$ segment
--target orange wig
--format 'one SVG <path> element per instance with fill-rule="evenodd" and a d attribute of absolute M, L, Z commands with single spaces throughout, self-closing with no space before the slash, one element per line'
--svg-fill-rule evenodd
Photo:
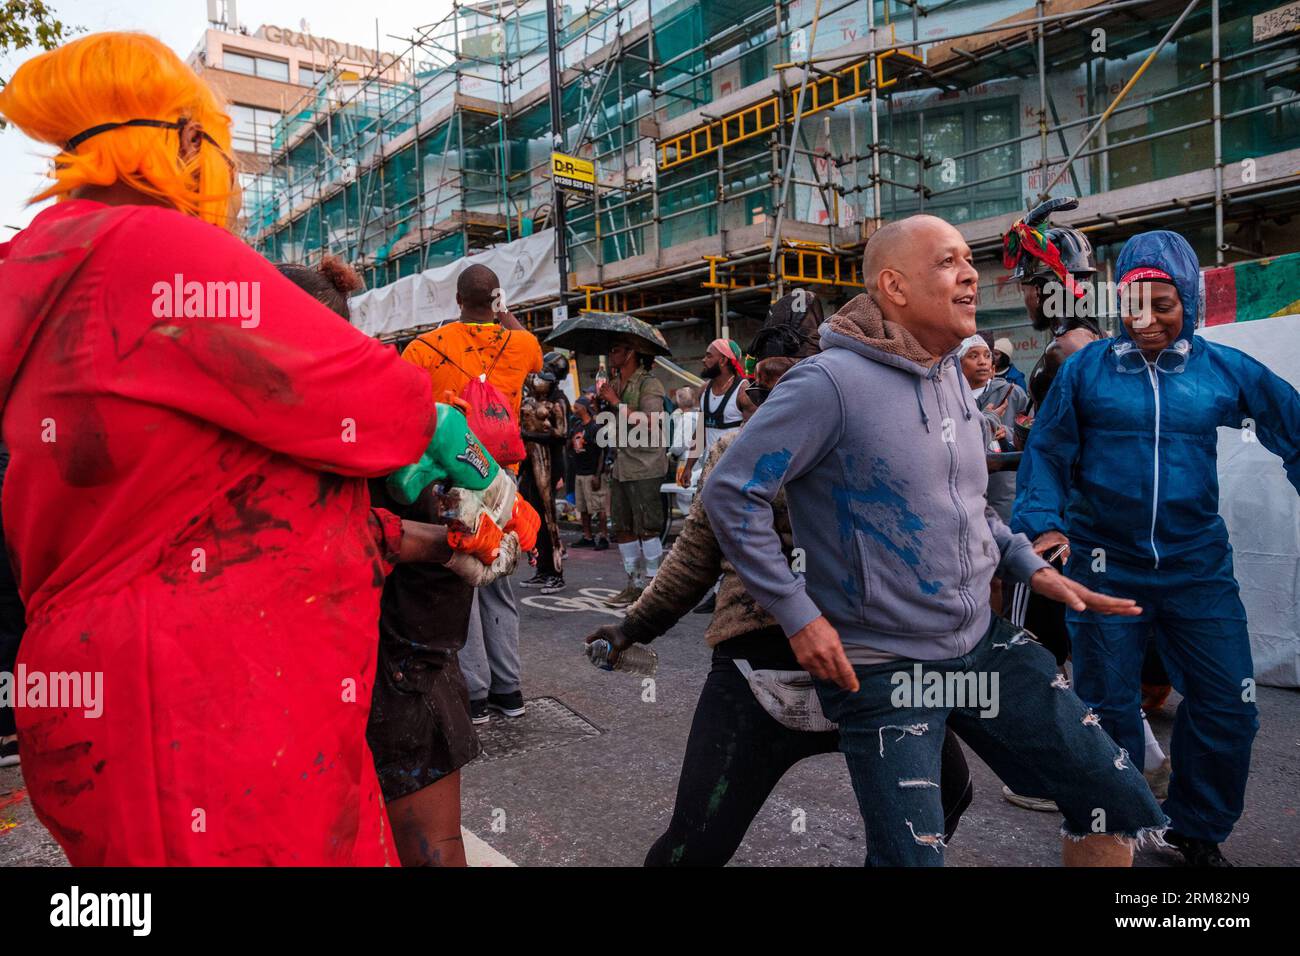
<path fill-rule="evenodd" d="M 33 203 L 53 196 L 65 201 L 79 186 L 110 186 L 119 182 L 223 228 L 232 228 L 239 209 L 238 181 L 231 156 L 230 120 L 218 95 L 164 43 L 143 33 L 105 32 L 82 37 L 23 63 L 0 93 L 0 114 L 35 140 L 60 147 L 51 176 L 56 182 L 32 199 Z M 199 124 L 206 137 L 190 159 L 180 158 L 180 130 L 143 126 L 118 127 L 86 138 L 70 150 L 66 144 L 76 136 L 97 126 L 141 119 Z"/>

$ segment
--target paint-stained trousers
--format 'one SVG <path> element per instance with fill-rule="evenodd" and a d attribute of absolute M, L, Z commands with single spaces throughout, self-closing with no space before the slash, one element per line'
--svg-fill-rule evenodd
<path fill-rule="evenodd" d="M 489 694 L 507 694 L 521 689 L 519 648 L 519 618 L 511 578 L 503 575 L 491 583 L 476 589 L 474 607 L 471 612 L 466 643 L 459 653 L 458 661 L 467 683 L 471 700 L 485 700 Z"/>
<path fill-rule="evenodd" d="M 840 741 L 866 827 L 869 866 L 940 866 L 944 855 L 944 820 L 938 783 L 944 730 L 950 727 L 1014 792 L 1041 795 L 1056 801 L 1064 817 L 1063 832 L 1076 838 L 1103 832 L 1132 837 L 1168 825 L 1143 777 L 1100 726 L 1100 722 L 1059 677 L 1052 654 L 1002 618 L 994 615 L 988 633 L 969 654 L 942 662 L 895 661 L 855 669 L 861 686 L 855 693 L 821 681 L 817 685 L 825 715 L 840 725 Z M 997 691 L 988 707 L 977 700 L 934 702 L 920 693 L 900 695 L 899 673 L 912 679 L 919 662 L 925 687 L 928 674 L 960 674 L 984 675 L 985 686 L 992 690 L 991 674 L 998 675 Z"/>
<path fill-rule="evenodd" d="M 785 773 L 805 758 L 838 750 L 837 731 L 812 732 L 789 729 L 763 709 L 734 660 L 745 659 L 754 669 L 801 670 L 781 629 L 771 628 L 724 640 L 714 650 L 711 669 L 701 692 L 686 747 L 670 824 L 646 855 L 645 866 L 722 866 L 730 861 L 762 807 Z M 949 734 L 942 750 L 941 794 L 945 834 L 950 839 L 974 794 L 969 771 L 958 740 Z"/>

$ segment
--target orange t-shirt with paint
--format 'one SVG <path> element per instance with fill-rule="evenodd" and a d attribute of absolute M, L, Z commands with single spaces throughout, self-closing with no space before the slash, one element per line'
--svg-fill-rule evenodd
<path fill-rule="evenodd" d="M 532 333 L 522 330 L 508 330 L 495 323 L 470 323 L 455 321 L 423 334 L 411 342 L 402 353 L 402 358 L 426 370 L 432 380 L 434 400 L 442 400 L 444 389 L 458 396 L 472 376 L 488 373 L 487 380 L 502 393 L 517 419 L 520 409 L 523 386 L 527 375 L 542 370 L 542 352 L 538 340 Z"/>

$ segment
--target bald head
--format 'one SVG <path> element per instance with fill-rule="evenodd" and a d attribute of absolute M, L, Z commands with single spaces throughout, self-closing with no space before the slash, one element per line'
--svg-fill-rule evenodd
<path fill-rule="evenodd" d="M 936 358 L 956 347 L 962 339 L 975 333 L 978 274 L 973 265 L 971 251 L 958 230 L 937 216 L 917 215 L 885 225 L 870 237 L 864 254 L 863 271 L 864 285 L 886 318 L 904 327 Z"/>
<path fill-rule="evenodd" d="M 494 302 L 500 283 L 495 271 L 481 264 L 472 264 L 465 268 L 457 277 L 457 301 L 463 313 L 478 316 L 492 313 Z"/>
<path fill-rule="evenodd" d="M 913 262 L 919 245 L 923 246 L 932 244 L 936 239 L 951 238 L 953 234 L 960 235 L 950 224 L 938 217 L 930 215 L 920 214 L 888 223 L 872 234 L 865 248 L 863 267 L 863 279 L 866 290 L 870 293 L 876 292 L 880 271 L 890 267 L 904 272 L 907 264 Z"/>

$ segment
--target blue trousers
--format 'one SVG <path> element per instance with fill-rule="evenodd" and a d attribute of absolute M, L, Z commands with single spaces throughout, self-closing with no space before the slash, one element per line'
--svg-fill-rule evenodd
<path fill-rule="evenodd" d="M 865 824 L 870 866 L 942 866 L 945 844 L 939 770 L 945 731 L 950 728 L 1014 790 L 1055 799 L 1064 817 L 1062 832 L 1076 838 L 1102 833 L 1136 838 L 1168 824 L 1142 776 L 1058 675 L 1053 655 L 996 614 L 985 637 L 968 655 L 944 661 L 897 661 L 855 668 L 861 688 L 853 693 L 821 680 L 815 684 L 826 716 L 839 724 L 840 742 Z"/>
<path fill-rule="evenodd" d="M 1219 571 L 1135 568 L 1109 562 L 1099 570 L 1088 549 L 1077 546 L 1066 575 L 1102 593 L 1135 598 L 1144 610 L 1140 618 L 1127 618 L 1067 612 L 1072 647 L 1075 691 L 1101 718 L 1103 727 L 1141 769 L 1145 747 L 1140 711 L 1142 663 L 1148 641 L 1153 636 L 1173 686 L 1184 698 L 1176 714 L 1170 750 L 1172 770 L 1168 798 L 1162 807 L 1176 833 L 1221 844 L 1227 838 L 1243 810 L 1252 743 L 1259 726 L 1254 694 L 1253 667 L 1245 614 L 1231 570 L 1230 551 L 1226 551 Z"/>

